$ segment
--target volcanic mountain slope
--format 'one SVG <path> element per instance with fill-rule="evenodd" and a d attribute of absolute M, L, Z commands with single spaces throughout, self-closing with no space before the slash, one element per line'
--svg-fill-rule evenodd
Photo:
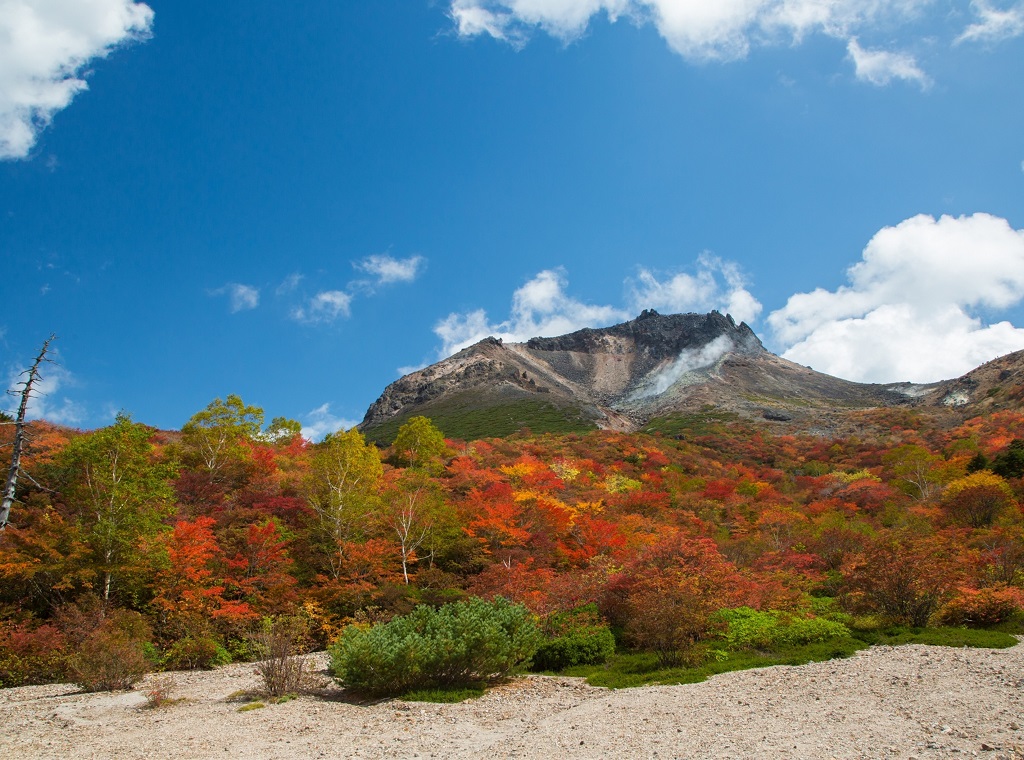
<path fill-rule="evenodd" d="M 958 378 L 925 386 L 906 386 L 909 392 L 919 395 L 923 403 L 932 407 L 944 407 L 958 412 L 960 416 L 972 416 L 986 412 L 1009 410 L 1020 411 L 1024 405 L 1024 351 L 1017 351 L 992 360 Z"/>
<path fill-rule="evenodd" d="M 906 383 L 887 386 L 855 383 L 835 378 L 783 359 L 766 350 L 749 326 L 720 313 L 663 315 L 646 310 L 636 319 L 607 328 L 585 329 L 561 337 L 531 339 L 525 343 L 506 343 L 490 337 L 440 362 L 406 376 L 391 384 L 369 409 L 360 427 L 373 441 L 389 442 L 400 424 L 413 415 L 428 415 L 448 436 L 466 438 L 507 434 L 527 426 L 534 432 L 578 430 L 598 427 L 625 430 L 637 430 L 653 419 L 711 411 L 773 423 L 788 429 L 827 429 L 848 411 L 887 406 L 932 404 L 941 384 L 923 386 Z"/>

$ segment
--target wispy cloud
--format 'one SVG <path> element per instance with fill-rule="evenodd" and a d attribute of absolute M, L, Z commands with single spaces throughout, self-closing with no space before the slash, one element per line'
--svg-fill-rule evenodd
<path fill-rule="evenodd" d="M 227 295 L 230 313 L 236 313 L 257 308 L 260 300 L 260 292 L 258 288 L 249 285 L 237 283 L 229 283 L 221 287 L 208 292 L 213 296 Z"/>
<path fill-rule="evenodd" d="M 1010 308 L 1024 302 L 1024 230 L 1014 230 L 1006 220 L 983 213 L 960 217 L 919 215 L 878 232 L 865 248 L 861 260 L 847 271 L 848 284 L 831 291 L 820 289 L 791 296 L 784 307 L 771 313 L 767 319 L 784 357 L 840 377 L 869 382 L 915 381 L 926 382 L 958 376 L 987 360 L 1024 347 L 1024 330 L 1006 321 L 986 325 L 977 314 L 979 308 L 991 312 Z"/>
<path fill-rule="evenodd" d="M 972 4 L 973 9 L 978 17 L 978 21 L 968 26 L 955 42 L 959 44 L 965 42 L 992 44 L 1016 37 L 1024 34 L 1024 4 L 1020 3 L 1004 10 L 995 7 L 986 0 L 975 0 Z"/>
<path fill-rule="evenodd" d="M 291 293 L 295 291 L 304 279 L 303 275 L 299 273 L 292 273 L 285 278 L 275 289 L 275 295 L 280 297 Z"/>
<path fill-rule="evenodd" d="M 357 425 L 359 421 L 336 416 L 330 410 L 330 403 L 325 403 L 305 415 L 301 433 L 304 437 L 312 441 L 319 441 L 328 434 L 343 430 L 348 430 Z"/>
<path fill-rule="evenodd" d="M 107 56 L 120 45 L 147 38 L 151 30 L 154 13 L 147 5 L 129 0 L 4 0 L 0 5 L 0 159 L 20 159 L 28 156 L 42 130 L 50 123 L 56 113 L 67 107 L 75 96 L 88 88 L 85 78 L 89 61 Z"/>
<path fill-rule="evenodd" d="M 894 80 L 901 80 L 917 84 L 924 90 L 931 86 L 931 80 L 919 66 L 912 55 L 882 50 L 868 50 L 861 47 L 856 38 L 851 38 L 847 45 L 848 54 L 855 67 L 855 75 L 857 79 L 878 86 L 886 86 Z"/>
<path fill-rule="evenodd" d="M 375 280 L 374 284 L 381 285 L 396 283 L 410 283 L 414 281 L 422 270 L 426 259 L 418 255 L 403 259 L 397 259 L 387 254 L 378 254 L 369 256 L 353 264 L 357 269 L 373 276 Z"/>
<path fill-rule="evenodd" d="M 379 287 L 399 283 L 410 283 L 416 280 L 426 264 L 425 257 L 416 255 L 403 259 L 398 259 L 386 254 L 375 254 L 351 263 L 353 267 L 374 279 L 352 279 L 341 289 L 322 290 L 291 309 L 290 315 L 294 320 L 311 324 L 325 324 L 350 315 L 352 304 L 357 296 L 373 296 Z M 301 273 L 292 273 L 278 286 L 275 292 L 279 297 L 286 297 L 296 293 L 305 278 Z"/>
<path fill-rule="evenodd" d="M 311 324 L 321 324 L 333 322 L 341 317 L 349 317 L 351 313 L 352 294 L 337 290 L 319 292 L 302 305 L 294 308 L 291 314 L 295 320 Z"/>

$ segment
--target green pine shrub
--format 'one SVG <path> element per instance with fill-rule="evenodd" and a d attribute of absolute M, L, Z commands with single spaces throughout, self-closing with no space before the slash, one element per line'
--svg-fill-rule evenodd
<path fill-rule="evenodd" d="M 615 651 L 615 638 L 608 626 L 600 617 L 596 605 L 592 604 L 568 612 L 556 613 L 549 618 L 545 626 L 548 637 L 542 642 L 533 658 L 533 669 L 539 671 L 558 671 L 572 666 L 604 664 Z"/>
<path fill-rule="evenodd" d="M 341 685 L 363 693 L 378 696 L 398 696 L 414 690 L 460 686 L 472 686 L 509 676 L 527 667 L 542 638 L 530 611 L 499 597 L 490 603 L 476 597 L 465 601 L 445 605 L 437 609 L 420 605 L 410 613 L 372 627 L 349 626 L 329 649 L 332 673 Z"/>

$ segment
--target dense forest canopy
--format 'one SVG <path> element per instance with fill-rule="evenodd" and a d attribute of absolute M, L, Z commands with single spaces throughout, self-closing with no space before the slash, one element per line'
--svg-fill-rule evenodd
<path fill-rule="evenodd" d="M 185 667 L 247 657 L 251 629 L 269 616 L 303 616 L 320 646 L 333 642 L 348 623 L 388 620 L 421 604 L 436 605 L 469 597 L 505 597 L 548 621 L 589 603 L 627 645 L 655 652 L 664 647 L 666 626 L 675 651 L 706 638 L 718 611 L 745 608 L 813 617 L 825 599 L 834 607 L 910 625 L 995 623 L 1020 610 L 1024 580 L 1024 414 L 1005 410 L 944 428 L 909 410 L 857 412 L 857 435 L 831 439 L 807 435 L 774 435 L 760 425 L 708 416 L 674 422 L 675 436 L 608 432 L 533 436 L 527 429 L 503 439 L 447 440 L 425 417 L 407 421 L 391 447 L 380 450 L 355 430 L 334 432 L 318 444 L 303 439 L 295 423 L 278 417 L 266 425 L 263 410 L 230 395 L 200 410 L 180 431 L 158 431 L 121 414 L 111 426 L 86 433 L 40 421 L 31 423 L 11 524 L 0 536 L 0 681 L 7 685 L 59 677 L 67 656 L 97 632 L 132 628 L 161 663 Z"/>

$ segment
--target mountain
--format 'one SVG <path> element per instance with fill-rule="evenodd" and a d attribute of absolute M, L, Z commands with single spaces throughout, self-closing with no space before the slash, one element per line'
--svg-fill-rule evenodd
<path fill-rule="evenodd" d="M 749 326 L 720 313 L 663 315 L 649 309 L 631 321 L 605 328 L 580 330 L 567 335 L 510 343 L 489 337 L 440 362 L 410 374 L 389 385 L 368 410 L 360 427 L 371 440 L 388 443 L 405 420 L 414 415 L 430 416 L 447 435 L 464 439 L 507 435 L 525 427 L 534 432 L 565 432 L 598 428 L 672 430 L 672 419 L 737 419 L 769 424 L 778 432 L 803 431 L 827 434 L 862 423 L 857 411 L 898 406 L 953 419 L 986 409 L 1019 408 L 1024 400 L 1024 352 L 1007 355 L 954 380 L 928 384 L 864 384 L 839 379 L 781 358 L 767 350 Z"/>

